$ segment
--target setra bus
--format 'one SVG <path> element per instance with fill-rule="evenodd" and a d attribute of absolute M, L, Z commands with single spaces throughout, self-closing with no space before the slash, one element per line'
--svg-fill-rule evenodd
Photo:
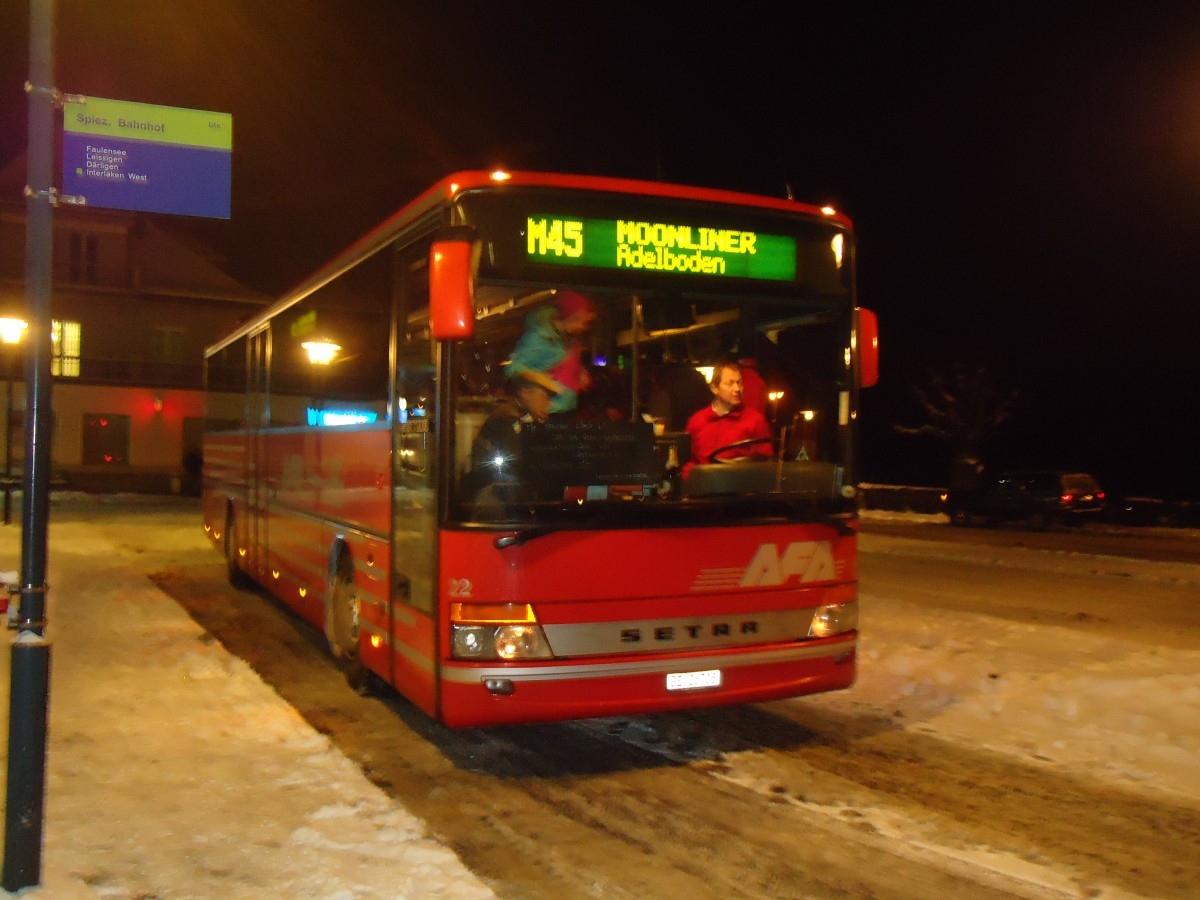
<path fill-rule="evenodd" d="M 445 179 L 404 207 L 258 316 L 206 348 L 203 525 L 237 585 L 258 584 L 325 633 L 332 653 L 353 684 L 377 676 L 430 716 L 452 727 L 582 718 L 760 701 L 849 687 L 857 674 L 857 392 L 877 377 L 877 319 L 856 304 L 853 228 L 843 214 L 786 200 L 632 180 L 533 173 L 463 172 Z M 514 403 L 513 385 L 529 386 L 514 362 L 524 334 L 552 325 L 566 296 L 591 313 L 570 344 L 580 375 L 573 390 L 546 391 L 560 406 L 545 419 Z M 692 460 L 688 418 L 714 401 L 707 374 L 726 360 L 741 360 L 745 398 L 768 422 L 769 435 Z M 498 427 L 505 442 L 480 454 L 480 432 Z"/>

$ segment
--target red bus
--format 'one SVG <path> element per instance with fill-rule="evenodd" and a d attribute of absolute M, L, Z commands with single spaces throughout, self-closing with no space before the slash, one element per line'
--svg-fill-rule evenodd
<path fill-rule="evenodd" d="M 334 656 L 355 684 L 373 674 L 435 719 L 454 727 L 617 715 L 767 700 L 848 687 L 855 679 L 857 634 L 857 418 L 859 388 L 874 382 L 878 366 L 875 316 L 855 303 L 853 227 L 844 215 L 787 200 L 637 181 L 535 173 L 465 172 L 450 176 L 408 204 L 279 301 L 207 349 L 203 524 L 236 584 L 257 583 L 325 633 Z M 741 360 L 745 404 L 766 420 L 765 435 L 693 460 L 689 416 L 716 402 L 705 375 L 730 360 Z M 589 313 L 566 345 L 576 383 L 557 382 L 548 419 L 514 403 L 513 390 L 539 371 L 520 342 L 564 340 L 561 318 L 572 305 Z M 483 432 L 502 436 L 502 450 L 479 451 Z"/>

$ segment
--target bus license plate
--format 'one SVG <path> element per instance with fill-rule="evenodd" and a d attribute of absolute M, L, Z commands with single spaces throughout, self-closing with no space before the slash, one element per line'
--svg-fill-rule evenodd
<path fill-rule="evenodd" d="M 721 670 L 714 670 L 674 673 L 668 673 L 666 677 L 666 686 L 668 691 L 685 690 L 721 686 L 722 676 Z"/>

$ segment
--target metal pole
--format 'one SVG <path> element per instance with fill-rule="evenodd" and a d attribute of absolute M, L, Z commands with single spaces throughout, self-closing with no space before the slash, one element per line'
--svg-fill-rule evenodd
<path fill-rule="evenodd" d="M 6 526 L 11 523 L 12 467 L 12 430 L 13 402 L 13 377 L 11 359 L 6 353 L 5 367 L 6 372 L 5 459 L 4 482 L 3 522 Z"/>
<path fill-rule="evenodd" d="M 30 0 L 30 62 L 28 122 L 28 168 L 26 242 L 26 294 L 30 323 L 30 347 L 26 359 L 27 420 L 26 427 L 21 577 L 17 623 L 18 633 L 12 648 L 7 798 L 2 886 L 11 893 L 40 882 L 49 687 L 50 646 L 45 636 L 47 545 L 49 504 L 51 416 L 51 322 L 50 315 L 53 227 L 53 150 L 56 97 L 53 68 L 54 0 Z"/>

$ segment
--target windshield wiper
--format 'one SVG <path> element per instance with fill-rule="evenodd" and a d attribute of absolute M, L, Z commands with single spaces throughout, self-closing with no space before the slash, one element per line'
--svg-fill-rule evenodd
<path fill-rule="evenodd" d="M 534 539 L 564 529 L 564 525 L 557 524 L 544 524 L 525 529 L 512 534 L 508 534 L 497 537 L 494 542 L 494 546 L 501 550 L 514 546 L 521 546 Z"/>
<path fill-rule="evenodd" d="M 627 509 L 630 504 L 622 504 L 616 507 L 611 507 L 588 515 L 566 518 L 560 521 L 547 522 L 529 527 L 512 534 L 508 534 L 497 537 L 494 542 L 495 547 L 502 550 L 514 546 L 521 546 L 530 541 L 559 531 L 580 530 L 629 521 L 629 516 L 632 511 Z M 645 507 L 638 503 L 638 508 L 644 511 Z"/>

